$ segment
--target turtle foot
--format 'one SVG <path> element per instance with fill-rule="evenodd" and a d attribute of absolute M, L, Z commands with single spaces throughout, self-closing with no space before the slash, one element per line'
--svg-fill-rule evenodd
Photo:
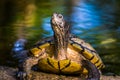
<path fill-rule="evenodd" d="M 18 80 L 30 80 L 27 78 L 29 78 L 26 72 L 20 71 L 16 74 Z"/>
<path fill-rule="evenodd" d="M 99 71 L 96 66 L 89 61 L 85 60 L 82 61 L 84 67 L 88 70 L 88 76 L 87 80 L 100 80 L 100 75 Z"/>

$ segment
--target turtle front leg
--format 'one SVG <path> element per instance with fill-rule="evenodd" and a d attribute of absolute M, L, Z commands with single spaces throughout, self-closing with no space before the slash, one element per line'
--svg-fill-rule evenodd
<path fill-rule="evenodd" d="M 25 59 L 23 63 L 20 64 L 21 68 L 20 66 L 17 76 L 19 79 L 20 80 L 29 80 L 31 76 L 31 74 L 30 76 L 32 66 L 36 65 L 38 62 L 39 58 L 31 57 L 29 57 Z"/>
<path fill-rule="evenodd" d="M 96 66 L 89 61 L 87 60 L 83 60 L 82 63 L 83 63 L 83 67 L 85 67 L 88 71 L 88 76 L 87 80 L 100 80 L 100 75 L 99 71 Z"/>

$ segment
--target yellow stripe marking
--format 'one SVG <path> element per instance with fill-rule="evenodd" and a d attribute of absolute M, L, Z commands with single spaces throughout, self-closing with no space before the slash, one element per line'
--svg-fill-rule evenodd
<path fill-rule="evenodd" d="M 30 49 L 31 53 L 36 57 L 38 57 L 40 54 L 42 50 L 38 48 L 32 48 L 34 49 Z"/>
<path fill-rule="evenodd" d="M 44 44 L 39 46 L 39 48 L 41 48 L 42 49 L 47 47 L 50 46 L 50 43 L 46 43 Z"/>
<path fill-rule="evenodd" d="M 99 60 L 100 61 L 94 64 L 97 66 L 99 66 L 102 62 Z M 100 67 L 98 67 L 98 68 L 99 68 Z"/>
<path fill-rule="evenodd" d="M 46 72 L 59 73 L 58 66 L 58 61 L 51 58 L 42 58 L 44 59 L 41 59 L 38 61 L 38 65 L 40 69 L 41 70 Z"/>
<path fill-rule="evenodd" d="M 97 66 L 98 66 L 98 69 L 100 69 L 102 67 L 98 65 L 102 64 L 104 68 L 104 65 L 101 60 L 100 57 L 97 55 L 97 53 L 91 52 L 85 48 L 85 47 L 84 50 L 82 49 L 82 47 L 79 45 L 78 44 L 72 44 L 74 48 L 76 48 L 77 49 L 77 51 L 83 51 L 82 54 L 86 59 L 90 60 L 90 62 L 91 62 Z M 87 73 L 87 71 L 85 71 L 85 73 Z M 99 61 L 98 60 L 99 60 Z M 97 61 L 98 61 L 98 62 Z M 97 63 L 96 62 L 97 62 Z M 84 73 L 84 72 L 83 73 Z"/>
<path fill-rule="evenodd" d="M 87 51 L 89 50 L 85 49 L 83 52 L 83 56 L 86 58 L 90 60 L 94 55 Z"/>
<path fill-rule="evenodd" d="M 59 61 L 60 65 L 60 70 L 65 69 L 67 66 L 68 68 L 71 63 L 70 60 L 61 60 Z"/>
<path fill-rule="evenodd" d="M 77 44 L 72 44 L 74 48 L 78 49 L 79 51 L 84 50 Z"/>
<path fill-rule="evenodd" d="M 82 65 L 75 62 L 73 62 L 69 60 L 60 60 L 60 61 L 50 58 L 44 58 L 46 59 L 41 59 L 38 61 L 38 65 L 41 70 L 47 72 L 59 73 L 64 74 L 78 74 L 83 73 L 83 69 Z M 86 69 L 85 71 L 84 69 L 84 73 L 87 73 Z"/>
<path fill-rule="evenodd" d="M 88 70 L 85 68 L 83 68 L 83 72 L 81 73 L 85 74 L 88 74 Z"/>
<path fill-rule="evenodd" d="M 100 59 L 95 55 L 94 54 L 94 58 L 91 60 L 90 61 L 94 64 Z"/>

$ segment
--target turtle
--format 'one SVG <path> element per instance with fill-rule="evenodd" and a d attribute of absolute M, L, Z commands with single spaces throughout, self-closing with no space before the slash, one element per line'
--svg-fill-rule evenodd
<path fill-rule="evenodd" d="M 74 35 L 70 33 L 70 27 L 68 23 L 65 20 L 62 14 L 57 13 L 53 13 L 52 17 L 51 18 L 51 26 L 53 30 L 54 34 L 52 37 L 45 38 L 38 41 L 32 48 L 28 50 L 28 55 L 30 55 L 26 58 L 25 59 L 22 64 L 22 69 L 19 70 L 18 75 L 22 75 L 23 79 L 26 75 L 28 78 L 31 71 L 31 67 L 35 65 L 36 65 L 38 69 L 44 72 L 54 73 L 56 74 L 60 74 L 71 75 L 71 74 L 75 75 L 79 74 L 83 74 L 87 75 L 88 73 L 88 77 L 89 79 L 92 74 L 92 76 L 96 76 L 99 78 L 94 80 L 99 80 L 100 76 L 99 71 L 100 70 L 105 66 L 100 57 L 94 48 L 88 43 Z"/>

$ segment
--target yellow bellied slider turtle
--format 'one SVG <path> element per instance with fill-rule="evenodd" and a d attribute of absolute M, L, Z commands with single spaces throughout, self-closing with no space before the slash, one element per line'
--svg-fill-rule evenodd
<path fill-rule="evenodd" d="M 38 42 L 37 42 L 35 46 L 29 50 L 29 54 L 32 55 L 25 60 L 23 64 L 23 68 L 24 72 L 26 72 L 28 76 L 30 72 L 30 70 L 32 66 L 37 64 L 38 68 L 43 71 L 46 72 L 54 73 L 59 74 L 88 74 L 88 69 L 85 68 L 82 61 L 85 60 L 90 62 L 94 64 L 98 69 L 102 69 L 104 66 L 104 65 L 101 59 L 97 53 L 93 48 L 92 46 L 91 46 L 87 43 L 81 39 L 80 39 L 75 36 L 71 34 L 70 33 L 69 26 L 66 22 L 61 14 L 54 13 L 51 19 L 51 25 L 54 32 L 54 33 L 53 37 L 46 38 L 41 40 Z"/>

